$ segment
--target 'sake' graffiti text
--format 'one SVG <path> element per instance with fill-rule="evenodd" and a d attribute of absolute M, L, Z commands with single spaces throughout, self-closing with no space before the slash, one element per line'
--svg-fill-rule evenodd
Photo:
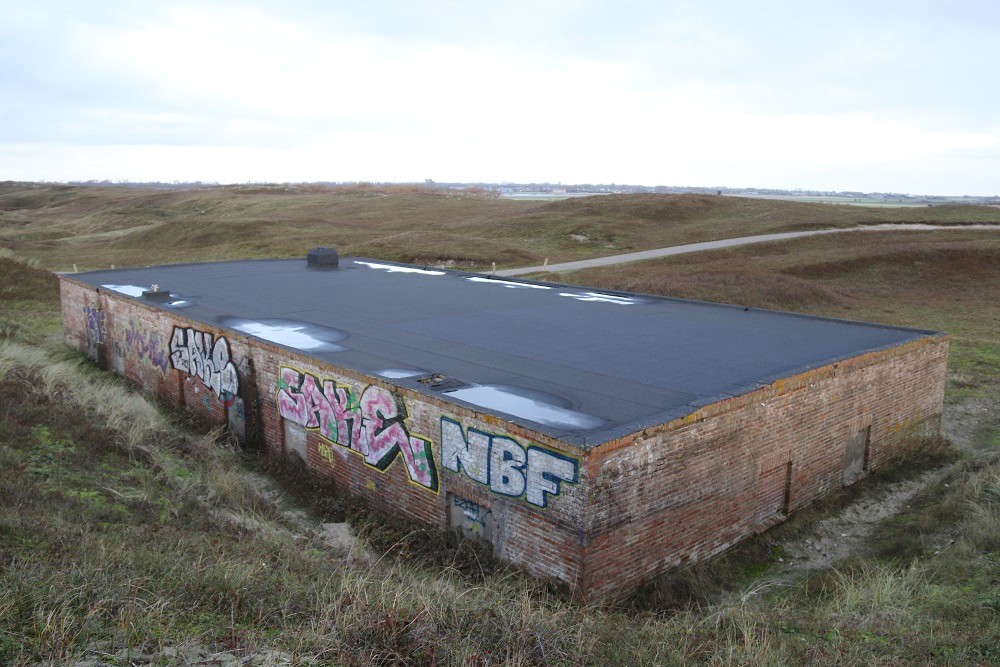
<path fill-rule="evenodd" d="M 416 484 L 436 492 L 438 488 L 438 478 L 430 440 L 411 434 L 406 427 L 407 413 L 404 400 L 383 388 L 372 385 L 366 388 L 359 397 L 347 387 L 339 385 L 332 379 L 322 379 L 286 366 L 279 369 L 278 407 L 281 416 L 306 428 L 318 430 L 320 435 L 330 442 L 360 454 L 368 465 L 384 471 L 401 455 L 410 480 Z"/>

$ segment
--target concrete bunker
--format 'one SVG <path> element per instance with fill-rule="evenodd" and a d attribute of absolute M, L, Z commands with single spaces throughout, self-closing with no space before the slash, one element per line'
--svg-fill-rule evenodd
<path fill-rule="evenodd" d="M 309 468 L 382 510 L 489 541 L 498 555 L 537 576 L 561 580 L 585 601 L 611 601 L 670 566 L 714 555 L 900 454 L 910 439 L 939 430 L 949 338 L 935 332 L 460 272 L 361 258 L 341 258 L 332 250 L 322 271 L 309 260 L 256 260 L 99 271 L 60 276 L 66 341 L 96 363 L 261 445 L 270 454 L 300 456 Z"/>

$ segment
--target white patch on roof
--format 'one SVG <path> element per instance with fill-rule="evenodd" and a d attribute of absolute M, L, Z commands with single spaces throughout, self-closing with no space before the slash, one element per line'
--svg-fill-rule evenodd
<path fill-rule="evenodd" d="M 144 292 L 149 290 L 149 287 L 142 287 L 131 285 L 103 284 L 101 287 L 137 298 L 142 297 Z M 178 295 L 171 293 L 172 301 L 164 303 L 163 306 L 179 308 L 190 305 L 189 301 L 181 299 Z"/>
<path fill-rule="evenodd" d="M 489 385 L 470 387 L 444 392 L 450 396 L 475 405 L 553 427 L 571 430 L 583 430 L 596 428 L 604 423 L 602 419 L 583 413 L 560 407 Z"/>
<path fill-rule="evenodd" d="M 385 270 L 390 273 L 411 273 L 427 275 L 445 275 L 445 271 L 422 269 L 411 267 L 400 266 L 370 262 L 359 261 L 355 260 L 354 263 L 366 266 L 373 269 Z"/>
<path fill-rule="evenodd" d="M 586 292 L 582 293 L 560 293 L 560 296 L 568 297 L 587 302 L 599 302 L 612 303 L 620 305 L 633 305 L 638 302 L 633 298 L 596 292 Z"/>
<path fill-rule="evenodd" d="M 386 369 L 375 372 L 378 375 L 390 379 L 400 379 L 426 375 L 426 371 L 419 370 L 395 369 Z"/>
<path fill-rule="evenodd" d="M 331 347 L 331 343 L 314 336 L 308 331 L 309 326 L 305 324 L 271 324 L 254 321 L 244 321 L 230 326 L 235 329 L 265 340 L 296 349 L 307 350 Z"/>
<path fill-rule="evenodd" d="M 101 287 L 124 294 L 135 297 L 141 297 L 144 291 L 146 291 L 150 288 L 131 285 L 103 284 Z"/>
<path fill-rule="evenodd" d="M 502 285 L 504 287 L 517 289 L 520 288 L 526 288 L 548 290 L 553 288 L 549 287 L 549 286 L 495 279 L 475 276 L 477 277 L 467 277 L 466 280 L 473 282 L 477 282 Z"/>

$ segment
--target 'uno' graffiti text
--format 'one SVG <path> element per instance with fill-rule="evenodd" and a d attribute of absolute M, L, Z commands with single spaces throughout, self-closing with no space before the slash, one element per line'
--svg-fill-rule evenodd
<path fill-rule="evenodd" d="M 194 377 L 199 377 L 204 385 L 212 390 L 217 397 L 226 402 L 234 401 L 239 392 L 239 380 L 236 368 L 231 359 L 229 344 L 225 337 L 213 338 L 212 334 L 189 328 L 174 327 L 170 343 L 170 361 L 173 368 Z"/>

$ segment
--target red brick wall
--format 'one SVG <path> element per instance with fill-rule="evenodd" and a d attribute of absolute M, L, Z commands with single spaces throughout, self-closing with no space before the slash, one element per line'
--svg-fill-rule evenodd
<path fill-rule="evenodd" d="M 167 311 L 104 289 L 98 290 L 63 276 L 60 282 L 65 337 L 68 344 L 86 354 L 90 348 L 88 341 L 94 337 L 92 322 L 88 322 L 87 308 L 97 309 L 101 314 L 103 345 L 98 345 L 96 363 L 122 375 L 134 383 L 172 403 L 185 406 L 209 421 L 220 425 L 227 423 L 227 406 L 232 401 L 218 394 L 200 376 L 176 370 L 170 358 L 170 343 L 175 326 L 208 334 L 213 342 L 223 337 L 227 343 L 228 357 L 232 360 L 241 379 L 247 374 L 246 362 L 248 350 L 246 339 L 223 329 L 184 318 L 182 309 Z"/>
<path fill-rule="evenodd" d="M 516 441 L 524 448 L 542 446 L 580 461 L 582 453 L 556 449 L 555 443 L 518 426 L 373 378 L 334 367 L 256 340 L 252 352 L 258 382 L 266 445 L 271 455 L 282 455 L 285 424 L 278 407 L 279 375 L 282 367 L 289 367 L 320 380 L 332 380 L 355 396 L 362 396 L 369 385 L 389 390 L 406 405 L 408 433 L 431 441 L 431 449 L 437 473 L 437 490 L 432 490 L 411 481 L 403 461 L 399 457 L 383 471 L 370 466 L 359 452 L 334 443 L 320 434 L 320 428 L 306 428 L 307 464 L 315 473 L 331 478 L 350 493 L 365 498 L 372 506 L 391 514 L 399 514 L 441 527 L 449 526 L 449 497 L 454 496 L 476 504 L 484 512 L 490 512 L 498 525 L 493 541 L 497 555 L 526 569 L 530 574 L 576 584 L 581 574 L 582 554 L 578 534 L 586 497 L 582 482 L 562 484 L 559 495 L 549 495 L 547 508 L 532 506 L 523 497 L 511 498 L 492 493 L 490 488 L 469 478 L 465 473 L 448 470 L 441 458 L 441 417 L 460 423 L 466 434 L 471 429 Z"/>
<path fill-rule="evenodd" d="M 780 491 L 790 462 L 789 512 L 808 504 L 829 490 L 842 485 L 846 445 L 857 432 L 871 426 L 869 464 L 873 469 L 899 453 L 908 436 L 937 432 L 943 397 L 948 338 L 936 337 L 865 355 L 789 378 L 747 395 L 710 405 L 683 419 L 596 448 L 587 461 L 592 497 L 588 519 L 583 588 L 591 600 L 616 598 L 668 567 L 716 554 L 768 524 L 784 518 L 767 511 L 785 503 Z"/>
<path fill-rule="evenodd" d="M 88 328 L 88 320 L 84 308 L 100 308 L 100 302 L 96 291 L 78 283 L 63 279 L 60 283 L 62 316 L 64 328 L 64 335 L 67 345 L 85 354 L 87 350 Z"/>

